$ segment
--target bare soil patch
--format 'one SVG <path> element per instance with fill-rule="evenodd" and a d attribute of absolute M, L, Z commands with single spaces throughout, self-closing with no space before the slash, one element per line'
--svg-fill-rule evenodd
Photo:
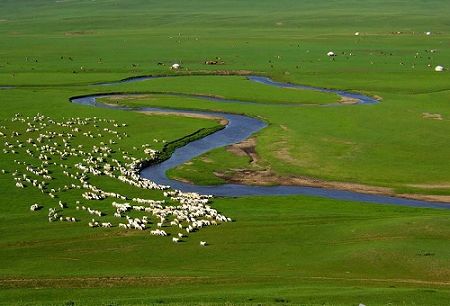
<path fill-rule="evenodd" d="M 396 194 L 396 196 L 402 197 L 404 198 L 420 200 L 426 201 L 437 202 L 450 203 L 450 196 L 448 195 L 430 195 L 410 194 Z"/>
<path fill-rule="evenodd" d="M 221 125 L 227 125 L 229 121 L 221 117 L 202 114 L 190 113 L 177 112 L 151 111 L 141 111 L 138 113 L 142 113 L 148 115 L 162 115 L 179 116 L 193 118 L 211 119 L 214 120 L 218 121 Z"/>
<path fill-rule="evenodd" d="M 359 100 L 355 98 L 345 97 L 341 97 L 341 100 L 338 102 L 341 104 L 347 105 L 351 105 L 359 103 Z"/>
<path fill-rule="evenodd" d="M 236 170 L 230 176 L 230 173 L 222 174 L 218 173 L 218 176 L 232 183 L 255 185 L 280 185 L 301 186 L 316 187 L 329 188 L 359 192 L 371 194 L 384 194 L 394 195 L 392 188 L 371 186 L 361 184 L 353 183 L 326 181 L 310 177 L 296 176 L 280 176 L 269 169 L 261 170 L 249 170 L 245 169 L 243 170 Z"/>
<path fill-rule="evenodd" d="M 255 149 L 256 145 L 256 137 L 252 137 L 247 139 L 242 142 L 229 146 L 225 149 L 230 152 L 238 156 L 248 156 L 250 159 L 250 163 L 257 163 L 259 159 Z"/>
<path fill-rule="evenodd" d="M 450 189 L 450 183 L 439 183 L 435 184 L 409 184 L 405 186 L 416 188 L 427 189 Z"/>
<path fill-rule="evenodd" d="M 200 160 L 205 163 L 213 163 L 214 161 L 206 157 L 201 157 Z M 185 164 L 187 164 L 186 162 Z"/>
<path fill-rule="evenodd" d="M 383 98 L 382 97 L 378 95 L 375 95 L 373 96 L 376 100 L 381 101 Z"/>
<path fill-rule="evenodd" d="M 422 113 L 422 118 L 427 119 L 439 120 L 443 120 L 444 119 L 442 115 L 437 113 Z"/>
<path fill-rule="evenodd" d="M 394 196 L 412 199 L 439 202 L 450 203 L 450 196 L 444 195 L 399 194 L 395 193 L 393 188 L 385 187 L 373 186 L 362 184 L 346 182 L 327 181 L 315 178 L 303 176 L 282 176 L 277 174 L 268 167 L 260 170 L 250 169 L 231 169 L 225 172 L 214 172 L 215 175 L 229 183 L 252 185 L 278 185 L 301 186 L 327 188 L 357 192 L 369 194 Z M 238 156 L 248 156 L 254 166 L 258 166 L 259 157 L 256 151 L 256 138 L 252 137 L 240 143 L 227 147 L 226 150 Z M 275 153 L 278 158 L 291 164 L 298 164 L 298 160 L 291 156 L 286 146 L 281 145 L 279 150 Z M 427 186 L 433 188 L 445 188 L 450 187 L 450 184 L 439 184 L 435 185 L 413 185 L 416 186 Z M 288 127 L 282 127 L 285 131 Z"/>
<path fill-rule="evenodd" d="M 140 95 L 134 95 L 130 96 L 120 95 L 116 95 L 108 96 L 106 99 L 110 101 L 123 101 L 141 99 L 151 99 L 152 97 L 151 95 L 147 95 L 144 94 Z"/>
<path fill-rule="evenodd" d="M 191 181 L 185 178 L 181 178 L 176 176 L 173 176 L 172 178 L 183 183 L 194 185 L 195 184 Z"/>
<path fill-rule="evenodd" d="M 396 194 L 392 188 L 366 185 L 362 184 L 346 182 L 326 181 L 320 179 L 300 176 L 281 176 L 269 169 L 261 170 L 236 169 L 233 171 L 229 171 L 225 173 L 221 173 L 215 172 L 215 175 L 223 179 L 229 183 L 252 185 L 264 185 L 268 186 L 273 185 L 279 185 L 300 186 L 326 188 L 350 191 L 368 194 L 393 196 L 411 199 L 437 202 L 450 203 L 450 196 L 444 195 L 432 195 L 410 194 Z"/>
<path fill-rule="evenodd" d="M 111 287 L 126 286 L 151 286 L 172 285 L 184 283 L 203 283 L 212 280 L 208 277 L 175 277 L 169 276 L 167 277 L 79 277 L 57 278 L 25 278 L 3 279 L 0 280 L 0 288 L 80 288 Z"/>

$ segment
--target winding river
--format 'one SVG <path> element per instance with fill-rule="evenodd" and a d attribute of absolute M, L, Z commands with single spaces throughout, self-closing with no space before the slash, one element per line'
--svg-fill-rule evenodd
<path fill-rule="evenodd" d="M 115 93 L 109 93 L 74 97 L 69 100 L 77 104 L 121 110 L 161 112 L 166 113 L 171 112 L 202 115 L 225 118 L 228 122 L 225 128 L 203 138 L 189 143 L 175 151 L 169 159 L 161 163 L 149 166 L 141 171 L 141 176 L 160 184 L 167 185 L 180 190 L 226 197 L 278 195 L 309 195 L 349 201 L 357 201 L 405 206 L 435 208 L 450 208 L 450 204 L 417 200 L 381 195 L 374 195 L 326 188 L 293 186 L 260 186 L 236 184 L 228 184 L 209 186 L 199 186 L 170 179 L 166 175 L 166 171 L 184 163 L 204 153 L 217 148 L 241 142 L 267 126 L 265 122 L 248 116 L 219 112 L 154 108 L 150 107 L 132 108 L 120 106 L 107 105 L 97 101 L 98 98 L 119 95 Z M 351 98 L 359 104 L 375 104 L 379 102 L 375 99 L 361 94 L 337 90 L 277 82 L 267 77 L 259 76 L 247 76 L 248 81 L 261 83 L 270 86 L 274 86 L 282 88 L 294 88 L 332 93 L 336 94 L 344 98 Z M 253 102 L 224 99 L 209 96 L 172 93 L 171 95 L 200 98 L 216 102 L 231 103 L 259 103 Z M 162 77 L 140 76 L 117 81 L 93 84 L 93 86 L 106 86 L 132 82 L 145 81 Z M 119 94 L 123 96 L 130 96 L 133 94 Z M 335 103 L 321 106 L 339 105 Z M 284 104 L 276 104 L 282 106 Z"/>

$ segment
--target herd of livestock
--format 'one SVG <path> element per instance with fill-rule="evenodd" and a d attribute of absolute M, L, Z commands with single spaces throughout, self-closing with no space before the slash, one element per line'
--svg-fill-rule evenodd
<path fill-rule="evenodd" d="M 0 126 L 0 136 L 4 141 L 3 154 L 11 156 L 17 167 L 13 170 L 0 169 L 2 174 L 11 175 L 17 188 L 35 188 L 43 194 L 48 196 L 47 200 L 31 204 L 30 211 L 37 212 L 48 208 L 48 222 L 82 222 L 93 228 L 106 228 L 117 227 L 124 230 L 149 231 L 152 236 L 171 236 L 174 243 L 182 242 L 189 234 L 205 227 L 231 221 L 231 219 L 221 214 L 209 204 L 213 196 L 172 190 L 170 186 L 160 185 L 138 175 L 142 166 L 158 157 L 158 151 L 152 149 L 148 143 L 138 148 L 134 147 L 132 154 L 118 147 L 117 141 L 130 136 L 126 133 L 119 130 L 127 125 L 109 119 L 91 118 L 70 118 L 63 121 L 57 121 L 40 114 L 33 117 L 25 117 L 17 113 L 10 121 L 14 127 Z M 139 188 L 137 193 L 144 193 L 142 189 L 159 191 L 158 200 L 125 195 L 121 193 L 109 191 L 92 183 L 99 181 L 93 177 L 107 177 L 123 184 Z M 73 199 L 74 195 L 79 199 L 75 201 L 64 201 L 65 198 Z M 206 241 L 200 241 L 200 246 L 207 246 Z"/>

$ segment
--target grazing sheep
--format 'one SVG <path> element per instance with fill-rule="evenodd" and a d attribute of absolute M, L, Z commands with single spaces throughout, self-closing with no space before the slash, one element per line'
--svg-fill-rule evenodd
<path fill-rule="evenodd" d="M 163 225 L 177 227 L 181 230 L 185 229 L 188 233 L 210 225 L 232 220 L 220 214 L 208 205 L 212 196 L 176 190 L 168 190 L 170 186 L 160 185 L 147 179 L 142 178 L 139 173 L 142 167 L 152 160 L 158 158 L 159 152 L 152 149 L 149 143 L 134 147 L 138 150 L 142 149 L 147 156 L 143 159 L 136 158 L 118 148 L 122 155 L 123 162 L 111 157 L 115 150 L 107 146 L 116 142 L 99 139 L 97 146 L 93 146 L 91 150 L 83 151 L 83 145 L 71 146 L 71 139 L 80 135 L 90 138 L 103 138 L 104 134 L 98 133 L 98 128 L 119 138 L 128 137 L 127 133 L 120 133 L 108 128 L 100 128 L 100 123 L 111 123 L 114 127 L 119 128 L 127 125 L 117 123 L 113 120 L 94 118 L 70 118 L 65 121 L 58 122 L 39 114 L 32 118 L 22 118 L 19 113 L 11 120 L 27 123 L 26 133 L 38 132 L 35 138 L 30 138 L 22 143 L 18 138 L 13 144 L 5 143 L 6 147 L 3 151 L 7 154 L 14 153 L 16 148 L 22 148 L 30 157 L 35 159 L 39 162 L 39 166 L 29 164 L 19 160 L 13 161 L 18 165 L 24 165 L 25 170 L 47 181 L 36 180 L 21 174 L 17 171 L 13 172 L 14 182 L 18 188 L 35 187 L 52 198 L 58 198 L 60 193 L 74 189 L 82 189 L 82 197 L 88 200 L 102 200 L 110 197 L 127 201 L 127 197 L 118 193 L 104 191 L 88 182 L 88 175 L 107 176 L 138 188 L 164 191 L 164 196 L 171 200 L 179 203 L 175 205 L 166 205 L 165 200 L 156 200 L 137 198 L 132 198 L 131 201 L 140 205 L 133 205 L 126 203 L 113 203 L 115 217 L 127 217 L 128 224 L 120 223 L 118 227 L 132 229 L 143 230 L 147 229 L 148 217 L 134 218 L 125 215 L 129 210 L 144 211 L 157 220 L 158 229 L 151 231 L 151 235 L 168 236 L 166 232 L 160 229 Z M 69 184 L 57 187 L 48 188 L 48 181 L 53 180 L 48 169 L 50 165 L 56 166 L 66 176 L 79 182 L 79 184 Z M 57 208 L 50 208 L 48 217 L 49 222 L 58 221 L 77 222 L 74 217 L 64 217 L 56 213 Z M 98 210 L 82 205 L 80 201 L 76 201 L 76 210 L 82 210 L 99 217 L 106 215 Z M 112 227 L 110 222 L 100 223 L 93 219 L 89 223 L 89 227 Z M 80 161 L 76 164 L 72 165 L 67 164 L 72 156 L 78 157 Z M 81 132 L 82 126 L 92 125 L 95 129 Z M 58 201 L 58 209 L 68 208 L 65 202 Z M 11 137 L 22 135 L 19 131 L 12 131 Z M 52 126 L 57 126 L 58 132 L 46 130 Z M 68 161 L 63 163 L 55 162 L 56 158 Z M 181 233 L 173 238 L 180 239 L 185 236 Z M 31 205 L 30 210 L 37 210 L 37 206 Z M 9 137 L 1 132 L 0 137 Z M 155 140 L 155 142 L 166 142 L 163 140 Z M 68 127 L 69 132 L 63 130 Z"/>
<path fill-rule="evenodd" d="M 40 205 L 36 203 L 36 204 L 31 205 L 30 208 L 31 211 L 36 211 L 41 209 L 41 206 Z"/>
<path fill-rule="evenodd" d="M 167 236 L 167 233 L 163 230 L 155 229 L 157 230 L 153 230 L 150 232 L 152 235 L 163 236 Z"/>

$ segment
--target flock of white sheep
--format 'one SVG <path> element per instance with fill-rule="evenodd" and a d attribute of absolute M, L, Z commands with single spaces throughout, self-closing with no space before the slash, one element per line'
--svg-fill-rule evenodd
<path fill-rule="evenodd" d="M 90 216 L 87 225 L 92 228 L 107 228 L 116 227 L 126 230 L 149 231 L 152 236 L 172 236 L 173 243 L 178 243 L 188 238 L 189 234 L 205 227 L 233 221 L 210 206 L 211 196 L 173 190 L 168 186 L 161 185 L 143 178 L 139 174 L 142 166 L 158 157 L 159 152 L 151 148 L 149 144 L 145 144 L 138 148 L 133 148 L 138 158 L 118 147 L 116 141 L 128 137 L 127 133 L 119 131 L 126 124 L 119 124 L 115 121 L 97 118 L 70 118 L 60 122 L 40 114 L 33 117 L 25 117 L 17 113 L 11 120 L 13 127 L 0 126 L 0 137 L 4 139 L 3 153 L 12 156 L 17 167 L 12 171 L 1 170 L 2 174 L 11 174 L 17 188 L 34 187 L 49 198 L 41 203 L 35 203 L 30 206 L 30 210 L 36 212 L 48 206 L 48 222 L 83 222 L 83 214 Z M 157 200 L 130 196 L 105 190 L 91 183 L 93 177 L 108 177 L 140 189 L 161 190 L 161 199 Z M 73 203 L 63 202 L 66 192 L 73 199 L 74 194 L 80 198 Z M 207 246 L 206 241 L 200 241 L 200 246 Z M 114 128 L 102 127 L 111 124 Z M 92 219 L 92 215 L 100 220 Z M 107 205 L 110 200 L 112 206 Z"/>

